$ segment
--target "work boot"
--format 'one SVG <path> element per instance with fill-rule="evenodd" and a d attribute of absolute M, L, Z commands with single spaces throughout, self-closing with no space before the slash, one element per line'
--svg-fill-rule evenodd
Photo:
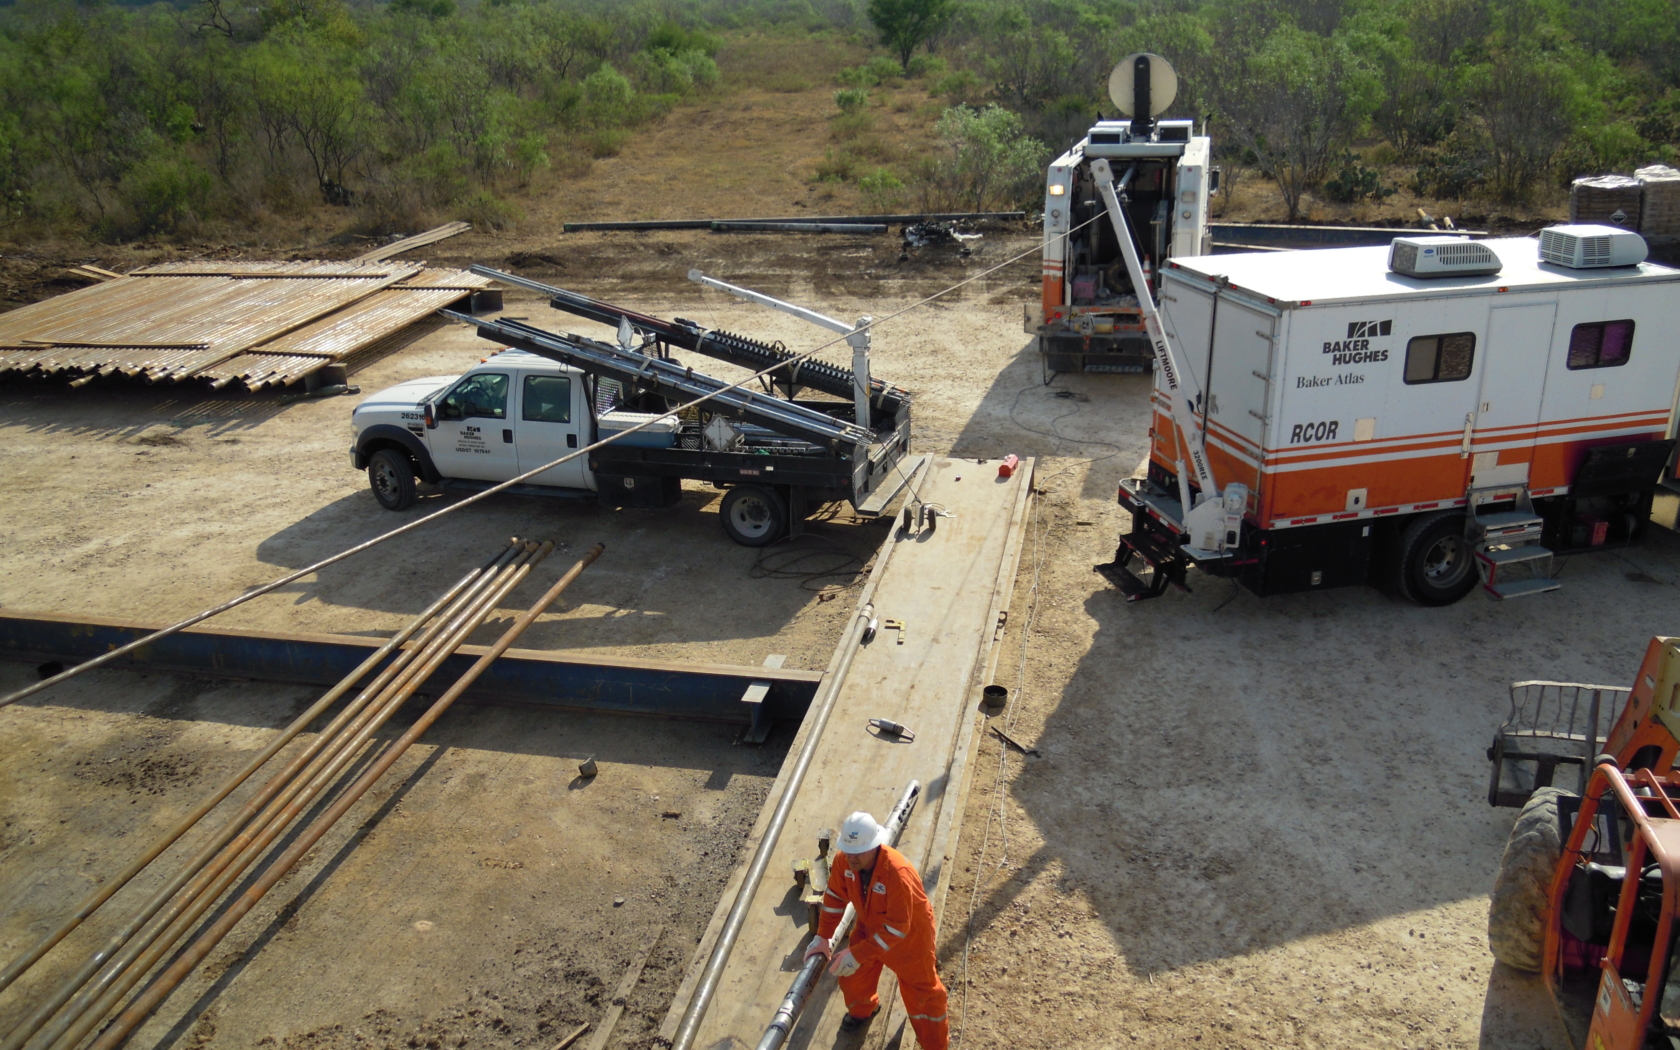
<path fill-rule="evenodd" d="M 843 1032 L 851 1032 L 860 1029 L 869 1024 L 875 1015 L 879 1013 L 880 1008 L 879 1006 L 869 1015 L 860 1017 L 847 1012 L 840 1023 L 838 1028 Z"/>

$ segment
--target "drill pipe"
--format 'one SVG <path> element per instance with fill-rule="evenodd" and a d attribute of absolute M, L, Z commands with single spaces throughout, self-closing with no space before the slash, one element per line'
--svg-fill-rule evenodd
<path fill-rule="evenodd" d="M 230 843 L 224 836 L 208 844 L 168 885 L 160 889 L 101 952 L 60 988 L 59 992 L 13 1032 L 0 1050 L 19 1046 L 125 941 L 158 911 L 196 870 L 199 874 L 151 929 L 133 942 L 80 994 L 37 1042 L 38 1047 L 50 1046 L 74 1023 L 78 1031 L 68 1044 L 74 1045 L 220 895 L 343 769 L 372 734 L 480 624 L 501 598 L 523 579 L 534 544 L 516 545 L 495 560 L 504 564 L 475 583 L 420 639 L 420 644 L 404 651 L 312 743 L 253 800 L 249 808 L 269 803 Z M 97 995 L 104 1006 L 89 1017 L 85 1013 Z M 133 970 L 135 957 L 146 952 L 139 970 Z M 230 821 L 224 833 L 238 827 L 239 821 Z"/>
<path fill-rule="evenodd" d="M 175 894 L 197 870 L 202 869 L 262 806 L 293 779 L 296 773 L 324 748 L 335 743 L 339 731 L 369 699 L 378 694 L 386 682 L 412 660 L 458 611 L 472 606 L 486 587 L 493 583 L 497 565 L 518 554 L 520 546 L 514 545 L 491 561 L 463 591 L 458 587 L 450 609 L 422 635 L 414 648 L 404 650 L 297 755 L 239 810 L 164 886 L 160 887 L 92 957 L 9 1033 L 0 1046 L 0 1050 L 15 1050 L 23 1045 L 51 1016 Z M 157 935 L 155 931 L 133 950 L 137 951 Z M 53 1030 L 59 1031 L 69 1021 L 62 1021 Z M 434 613 L 440 601 L 427 611 Z"/>
<path fill-rule="evenodd" d="M 447 592 L 370 656 L 287 727 L 242 769 L 229 778 L 221 787 L 162 836 L 128 866 L 87 897 L 67 919 L 0 972 L 0 992 L 4 990 L 183 834 L 192 827 L 350 689 L 418 631 L 444 606 L 459 596 L 474 579 L 488 572 L 501 556 L 470 572 Z"/>
<path fill-rule="evenodd" d="M 547 548 L 533 555 L 535 544 L 527 544 L 490 582 L 490 589 L 473 594 L 428 646 L 415 650 L 417 660 L 386 686 L 363 711 L 336 736 L 329 751 L 323 752 L 251 823 L 183 893 L 164 916 L 144 937 L 131 945 L 90 988 L 83 991 L 36 1046 L 74 1046 L 155 965 L 219 897 L 338 776 L 372 736 L 456 648 L 477 628 L 505 595 L 518 585 Z M 59 1037 L 74 1023 L 70 1036 Z"/>
<path fill-rule="evenodd" d="M 815 989 L 828 959 L 820 955 L 814 955 L 805 960 L 776 1013 L 757 1046 L 756 1050 L 778 1050 L 786 1042 Z M 920 788 L 919 781 L 912 780 L 891 813 L 885 825 L 889 833 L 888 844 L 895 846 L 918 800 Z M 856 917 L 855 908 L 849 903 L 831 939 L 831 943 L 839 943 L 850 931 Z"/>
<path fill-rule="evenodd" d="M 282 878 L 453 703 L 541 615 L 580 574 L 604 552 L 604 545 L 596 544 L 532 606 L 515 620 L 487 653 L 472 665 L 351 787 L 341 794 L 327 811 L 316 818 L 243 894 L 229 903 L 223 915 L 203 933 L 98 1037 L 89 1050 L 114 1050 L 205 957 L 256 904 Z"/>

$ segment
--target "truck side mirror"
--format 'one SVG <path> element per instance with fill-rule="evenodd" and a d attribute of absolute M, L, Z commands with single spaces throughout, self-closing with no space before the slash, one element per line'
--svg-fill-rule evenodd
<path fill-rule="evenodd" d="M 425 427 L 428 429 L 434 429 L 438 426 L 434 404 L 428 402 L 423 406 Z"/>
<path fill-rule="evenodd" d="M 1221 170 L 1218 166 L 1211 168 L 1209 175 L 1209 195 L 1214 194 L 1218 192 L 1220 184 L 1221 174 Z"/>

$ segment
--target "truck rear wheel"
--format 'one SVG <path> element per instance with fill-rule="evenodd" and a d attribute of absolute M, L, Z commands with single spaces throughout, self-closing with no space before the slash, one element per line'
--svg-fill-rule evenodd
<path fill-rule="evenodd" d="M 406 455 L 394 449 L 386 448 L 375 452 L 371 458 L 367 469 L 370 486 L 378 502 L 387 510 L 398 511 L 411 507 L 416 502 L 416 481 L 412 464 Z"/>
<path fill-rule="evenodd" d="M 1535 973 L 1542 969 L 1545 934 L 1550 908 L 1549 894 L 1565 841 L 1558 802 L 1561 797 L 1574 797 L 1573 792 L 1550 787 L 1538 789 L 1523 807 L 1510 834 L 1491 895 L 1488 922 L 1489 948 L 1497 960 L 1514 969 Z"/>
<path fill-rule="evenodd" d="M 739 485 L 731 488 L 722 501 L 720 516 L 724 530 L 731 540 L 744 546 L 759 547 L 765 546 L 780 538 L 786 530 L 788 515 L 786 504 L 773 489 L 754 485 Z"/>
<path fill-rule="evenodd" d="M 1445 511 L 1416 519 L 1402 533 L 1399 546 L 1398 589 L 1402 595 L 1417 604 L 1427 606 L 1442 606 L 1458 601 L 1475 586 L 1477 579 L 1471 543 L 1465 536 L 1465 515 L 1457 511 Z"/>

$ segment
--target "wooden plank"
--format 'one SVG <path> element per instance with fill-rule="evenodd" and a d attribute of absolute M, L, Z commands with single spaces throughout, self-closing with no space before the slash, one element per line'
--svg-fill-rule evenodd
<path fill-rule="evenodd" d="M 656 925 L 649 933 L 637 955 L 632 961 L 613 996 L 612 1004 L 596 1031 L 588 1046 L 588 1050 L 604 1050 L 619 1019 L 623 1013 L 625 1001 L 637 983 L 648 959 L 663 930 L 663 925 Z"/>
<path fill-rule="evenodd" d="M 361 262 L 378 262 L 413 249 L 426 246 L 470 230 L 473 226 L 470 222 L 455 221 L 374 249 L 357 257 L 352 261 Z"/>
<path fill-rule="evenodd" d="M 805 934 L 804 916 L 775 913 L 785 894 L 793 861 L 813 852 L 815 832 L 857 809 L 884 816 L 909 780 L 921 780 L 925 796 L 898 847 L 928 879 L 932 849 L 940 828 L 960 819 L 960 812 L 946 816 L 946 808 L 959 793 L 949 779 L 954 757 L 972 729 L 971 687 L 993 645 L 999 581 L 1022 520 L 1020 510 L 1031 467 L 1006 480 L 995 478 L 995 466 L 942 458 L 929 464 L 918 496 L 953 513 L 940 520 L 936 532 L 894 536 L 887 541 L 893 555 L 873 597 L 878 616 L 905 621 L 904 644 L 885 632 L 857 653 L 800 792 L 694 1045 L 710 1048 L 731 1040 L 754 1046 L 786 990 Z M 808 1008 L 793 1042 L 827 1044 L 844 1009 L 833 982 L 824 979 Z M 890 718 L 917 731 L 913 743 L 876 738 L 865 731 L 870 717 Z M 726 895 L 719 908 L 725 912 L 733 899 Z M 891 993 L 890 982 L 882 982 L 883 997 Z M 680 1016 L 685 996 L 672 1009 Z"/>

